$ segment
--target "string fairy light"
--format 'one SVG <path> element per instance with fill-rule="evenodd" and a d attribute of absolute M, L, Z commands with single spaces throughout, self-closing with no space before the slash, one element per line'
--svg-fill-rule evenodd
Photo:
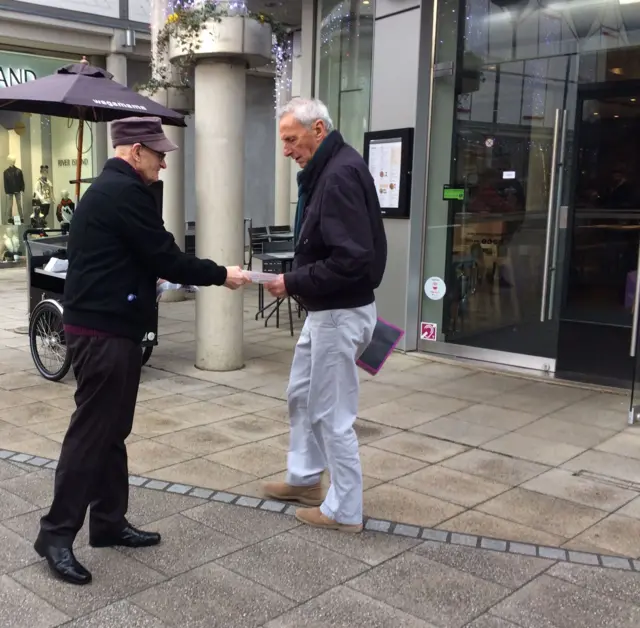
<path fill-rule="evenodd" d="M 293 47 L 292 38 L 289 34 L 284 45 L 274 42 L 275 67 L 276 67 L 274 83 L 275 83 L 274 97 L 274 101 L 276 113 L 290 98 L 292 86 L 292 81 L 291 72 L 292 66 L 291 62 Z"/>

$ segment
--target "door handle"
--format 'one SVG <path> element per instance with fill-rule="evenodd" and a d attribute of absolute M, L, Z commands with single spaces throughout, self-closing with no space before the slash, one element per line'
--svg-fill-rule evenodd
<path fill-rule="evenodd" d="M 547 220 L 545 246 L 541 303 L 540 320 L 543 323 L 546 319 L 546 313 L 548 301 L 548 296 L 550 265 L 553 232 L 552 227 L 554 223 L 553 219 L 555 214 L 554 210 L 556 205 L 556 187 L 558 156 L 558 146 L 560 134 L 561 116 L 561 109 L 556 109 L 555 113 L 553 137 L 551 165 Z"/>
<path fill-rule="evenodd" d="M 633 305 L 632 324 L 632 329 L 630 351 L 629 353 L 630 357 L 636 357 L 636 351 L 638 335 L 640 295 L 640 243 L 639 241 L 636 275 L 636 281 Z"/>
<path fill-rule="evenodd" d="M 552 252 L 550 270 L 551 275 L 548 296 L 548 321 L 553 318 L 554 299 L 557 273 L 557 265 L 560 237 L 559 230 L 561 213 L 562 215 L 569 208 L 562 206 L 562 200 L 566 146 L 567 132 L 567 110 L 564 110 L 562 115 L 561 130 L 560 135 L 561 139 L 559 157 L 556 165 L 557 171 L 556 192 L 555 219 L 553 222 L 554 227 Z"/>

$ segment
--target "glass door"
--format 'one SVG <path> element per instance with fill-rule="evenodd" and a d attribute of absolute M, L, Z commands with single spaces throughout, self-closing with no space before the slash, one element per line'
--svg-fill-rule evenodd
<path fill-rule="evenodd" d="M 640 170 L 635 154 L 640 135 L 635 113 L 640 97 L 640 3 L 599 0 L 549 4 L 491 0 L 485 4 L 467 0 L 440 0 L 434 48 L 433 80 L 429 112 L 429 135 L 420 350 L 567 374 L 571 377 L 630 385 L 634 364 L 632 342 L 634 305 L 629 305 L 637 284 L 640 202 L 631 191 Z"/>
<path fill-rule="evenodd" d="M 476 85 L 443 77 L 437 80 L 434 97 L 444 99 L 447 91 L 456 91 L 454 117 L 447 123 L 432 125 L 432 146 L 454 139 L 447 171 L 432 158 L 430 165 L 430 184 L 438 182 L 442 190 L 430 190 L 427 217 L 425 281 L 422 320 L 427 325 L 436 320 L 438 328 L 436 344 L 423 342 L 423 349 L 549 371 L 555 370 L 559 302 L 565 248 L 567 188 L 575 112 L 577 56 L 563 55 L 541 59 L 490 64 L 475 69 L 483 80 Z M 442 280 L 447 289 L 442 300 L 428 286 Z M 434 115 L 443 115 L 434 106 Z"/>
<path fill-rule="evenodd" d="M 640 84 L 637 80 L 624 84 L 582 86 L 579 92 L 575 147 L 575 165 L 572 184 L 573 192 L 569 215 L 570 244 L 568 250 L 565 285 L 560 316 L 557 374 L 629 388 L 634 376 L 637 327 L 637 296 L 640 285 L 638 266 L 640 231 L 640 187 L 637 182 L 637 174 L 640 170 Z"/>

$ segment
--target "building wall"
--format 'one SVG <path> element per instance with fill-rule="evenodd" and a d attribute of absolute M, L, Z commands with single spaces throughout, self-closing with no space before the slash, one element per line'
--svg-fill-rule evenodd
<path fill-rule="evenodd" d="M 151 4 L 151 0 L 128 0 L 128 20 L 142 22 L 146 24 L 150 22 Z M 66 0 L 70 2 L 72 0 Z M 117 0 L 110 0 L 115 1 Z"/>
<path fill-rule="evenodd" d="M 145 83 L 151 78 L 151 73 L 150 62 L 146 60 L 144 61 L 133 60 L 129 59 L 127 62 L 127 86 L 133 89 L 137 86 Z"/>
<path fill-rule="evenodd" d="M 120 17 L 120 0 L 20 0 L 15 4 L 19 4 L 39 5 L 51 8 L 71 10 L 109 17 Z M 131 2 L 140 3 L 141 0 L 131 0 Z"/>
<path fill-rule="evenodd" d="M 276 139 L 274 131 L 274 80 L 270 77 L 260 77 L 248 75 L 247 79 L 246 102 L 245 175 L 245 218 L 252 218 L 254 226 L 265 226 L 274 224 L 275 178 L 275 157 Z"/>
<path fill-rule="evenodd" d="M 371 116 L 370 130 L 376 131 L 416 126 L 416 106 L 418 95 L 418 75 L 420 36 L 420 2 L 415 0 L 377 0 L 374 39 Z M 385 226 L 388 242 L 388 261 L 385 276 L 377 294 L 377 302 L 379 315 L 409 332 L 409 318 L 408 303 L 411 296 L 410 291 L 418 289 L 415 285 L 408 286 L 410 236 L 412 220 L 402 219 L 385 219 Z M 413 198 L 411 212 L 420 211 L 419 199 Z M 403 348 L 414 349 L 410 334 L 405 340 Z M 414 177 L 420 174 L 414 171 Z"/>

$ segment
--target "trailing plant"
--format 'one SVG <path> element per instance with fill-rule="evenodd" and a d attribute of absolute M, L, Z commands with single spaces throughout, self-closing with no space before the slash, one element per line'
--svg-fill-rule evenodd
<path fill-rule="evenodd" d="M 177 7 L 169 16 L 158 34 L 155 44 L 156 50 L 151 63 L 152 69 L 152 78 L 139 88 L 153 95 L 157 90 L 173 88 L 185 89 L 190 87 L 190 70 L 195 64 L 197 52 L 201 44 L 200 33 L 211 21 L 220 23 L 223 18 L 239 16 L 255 20 L 261 24 L 270 25 L 274 38 L 273 51 L 276 61 L 276 74 L 278 79 L 289 57 L 291 47 L 289 43 L 289 32 L 287 28 L 267 14 L 249 10 L 243 2 L 228 2 L 221 0 L 206 0 L 202 4 Z M 185 54 L 172 64 L 168 61 L 169 43 L 173 38 Z"/>

